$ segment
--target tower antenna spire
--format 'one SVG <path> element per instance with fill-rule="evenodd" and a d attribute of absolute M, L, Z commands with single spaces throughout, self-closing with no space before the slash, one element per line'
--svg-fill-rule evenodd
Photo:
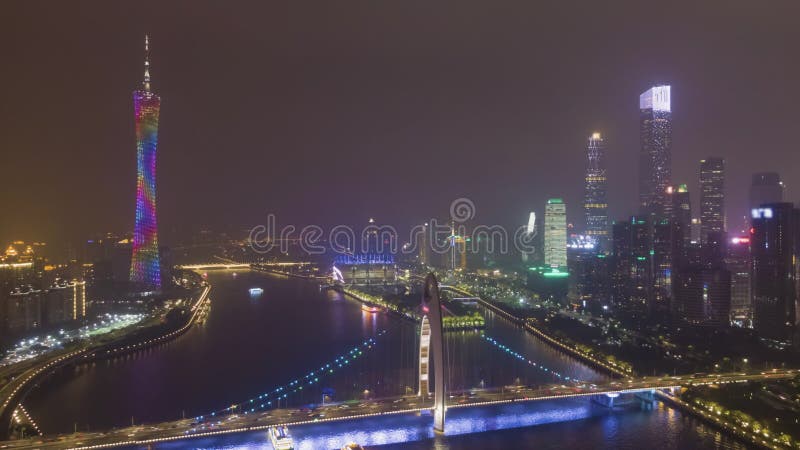
<path fill-rule="evenodd" d="M 149 68 L 150 64 L 149 45 L 149 35 L 145 34 L 145 51 L 144 68 L 145 66 L 144 75 L 143 86 L 145 91 L 150 92 L 150 75 Z"/>

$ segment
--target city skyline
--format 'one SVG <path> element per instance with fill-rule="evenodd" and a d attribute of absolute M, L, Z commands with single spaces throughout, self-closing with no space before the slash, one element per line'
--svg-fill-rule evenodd
<path fill-rule="evenodd" d="M 0 146 L 5 187 L 0 195 L 0 445 L 22 449 L 177 448 L 369 449 L 486 448 L 800 448 L 800 189 L 794 183 L 800 164 L 795 125 L 800 94 L 798 0 L 775 0 L 766 8 L 746 0 L 719 0 L 651 5 L 635 0 L 509 4 L 483 1 L 286 4 L 242 1 L 136 2 L 68 1 L 44 5 L 15 0 L 0 35 L 9 69 L 1 71 Z"/>
<path fill-rule="evenodd" d="M 765 75 L 734 70 L 731 61 L 721 57 L 691 67 L 681 60 L 696 61 L 705 52 L 724 55 L 728 45 L 720 41 L 700 42 L 699 50 L 687 45 L 688 36 L 706 36 L 695 15 L 688 18 L 685 33 L 669 41 L 622 42 L 619 57 L 604 64 L 609 75 L 590 80 L 572 76 L 557 82 L 556 77 L 585 58 L 598 58 L 611 42 L 603 40 L 583 48 L 578 37 L 564 41 L 575 52 L 553 67 L 537 65 L 513 51 L 501 52 L 492 59 L 500 69 L 482 75 L 470 62 L 470 56 L 486 56 L 483 51 L 433 38 L 431 51 L 450 51 L 452 67 L 415 59 L 430 76 L 412 75 L 401 80 L 369 84 L 410 59 L 420 42 L 401 43 L 380 32 L 372 45 L 358 44 L 339 62 L 330 63 L 319 50 L 327 48 L 316 31 L 306 43 L 268 39 L 271 34 L 289 33 L 285 27 L 260 27 L 268 36 L 227 34 L 211 37 L 200 33 L 202 17 L 178 24 L 187 34 L 179 39 L 170 34 L 170 8 L 134 23 L 99 7 L 64 22 L 82 24 L 95 14 L 108 16 L 109 30 L 93 27 L 59 43 L 57 54 L 50 50 L 57 24 L 30 45 L 42 56 L 40 64 L 13 53 L 18 76 L 9 103 L 27 105 L 13 114 L 3 109 L 2 146 L 20 149 L 9 170 L 9 183 L 25 184 L 24 169 L 49 158 L 65 171 L 43 168 L 41 180 L 24 195 L 1 200 L 20 215 L 33 218 L 33 224 L 2 223 L 0 234 L 4 239 L 49 240 L 65 237 L 80 239 L 95 233 L 132 231 L 128 201 L 132 183 L 111 183 L 136 177 L 126 160 L 133 132 L 125 118 L 130 105 L 123 96 L 138 77 L 133 50 L 144 30 L 157 37 L 160 92 L 169 98 L 168 129 L 161 134 L 163 187 L 162 236 L 169 243 L 182 230 L 196 226 L 216 228 L 239 223 L 243 228 L 259 222 L 268 210 L 294 222 L 346 222 L 345 218 L 362 213 L 403 227 L 440 214 L 454 197 L 469 196 L 479 207 L 479 219 L 511 225 L 523 224 L 524 214 L 551 197 L 563 197 L 568 205 L 581 205 L 585 135 L 600 131 L 608 148 L 609 217 L 616 221 L 636 212 L 636 198 L 626 174 L 638 170 L 631 163 L 639 149 L 636 96 L 652 85 L 665 82 L 673 86 L 673 183 L 688 183 L 693 196 L 698 196 L 697 154 L 716 154 L 726 159 L 726 197 L 729 224 L 746 215 L 748 181 L 755 171 L 777 171 L 789 181 L 797 152 L 786 152 L 793 144 L 789 98 L 800 95 L 792 82 L 798 63 L 779 47 L 765 47 L 771 40 L 792 35 L 777 10 L 768 14 L 778 25 L 752 35 L 752 45 L 736 59 L 787 63 L 756 98 L 741 89 Z M 440 176 L 418 210 L 381 207 L 381 198 L 402 205 L 402 198 L 375 188 L 363 194 L 362 184 L 404 183 L 406 159 L 430 155 L 439 167 L 457 160 L 463 169 Z M 54 126 L 62 104 L 74 104 L 77 84 L 84 106 L 56 141 L 48 134 L 32 134 L 28 125 L 16 126 L 34 108 L 46 113 L 34 122 L 44 127 Z M 488 43 L 551 54 L 535 32 L 512 21 L 507 36 Z M 295 208 L 277 188 L 289 181 L 281 166 L 303 167 L 295 175 L 300 191 L 316 212 Z M 42 87 L 41 95 L 15 98 L 44 80 L 43 64 L 62 64 L 65 84 Z M 381 171 L 360 171 L 356 178 L 329 176 L 362 165 L 379 148 L 392 155 Z M 733 25 L 718 27 L 715 32 L 729 35 L 746 16 L 741 4 L 722 12 Z M 70 173 L 77 201 L 68 205 L 56 194 Z M 379 18 L 377 9 L 364 12 L 390 28 L 411 20 L 406 12 L 393 19 Z M 333 206 L 323 198 L 330 184 L 351 202 Z M 446 22 L 435 14 L 423 20 L 423 36 L 432 38 L 431 29 Z M 613 13 L 588 9 L 577 16 L 575 25 Z M 475 19 L 481 30 L 497 27 L 498 14 Z M 550 154 L 559 154 L 560 175 L 544 169 Z M 645 13 L 634 5 L 612 7 L 632 18 Z M 347 44 L 371 31 L 358 26 L 347 35 Z M 509 86 L 486 95 L 468 86 L 492 87 L 502 83 Z M 757 121 L 755 111 L 773 111 L 777 120 Z M 569 222 L 581 224 L 581 208 L 569 209 Z M 73 220 L 56 226 L 52 217 L 73 213 Z M 669 14 L 650 26 L 668 31 Z M 293 22 L 303 15 L 291 8 L 281 13 Z M 787 184 L 787 201 L 798 200 L 792 184 Z M 463 107 L 447 107 L 456 97 L 466 99 Z M 360 122 L 365 133 L 344 136 Z M 465 5 L 463 15 L 471 18 L 479 10 Z M 463 35 L 468 29 L 454 24 L 453 36 Z M 99 65 L 100 56 L 112 54 L 113 62 Z M 405 194 L 420 198 L 424 193 L 412 188 Z M 546 12 L 558 16 L 562 9 L 551 5 Z M 626 32 L 635 32 L 638 26 L 623 22 Z M 731 107 L 746 101 L 752 106 L 744 110 Z M 310 56 L 295 64 L 292 54 Z M 198 3 L 198 13 L 215 7 Z M 48 14 L 75 15 L 55 8 Z M 243 74 L 234 81 L 229 74 L 234 69 Z M 496 195 L 507 200 L 501 205 L 491 201 Z M 246 20 L 237 26 L 250 30 L 252 25 Z M 223 153 L 231 156 L 223 162 L 215 160 Z M 35 13 L 17 5 L 22 15 Z M 618 78 L 637 66 L 631 77 Z M 241 202 L 228 201 L 247 192 Z M 22 33 L 12 26 L 3 33 Z M 506 183 L 492 182 L 500 174 Z M 655 59 L 643 49 L 662 55 Z M 342 94 L 355 101 L 339 101 Z M 53 148 L 56 156 L 43 156 Z"/>

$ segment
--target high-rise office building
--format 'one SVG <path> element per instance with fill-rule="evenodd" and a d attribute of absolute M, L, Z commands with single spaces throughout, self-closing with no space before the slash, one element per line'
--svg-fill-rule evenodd
<path fill-rule="evenodd" d="M 603 306 L 608 306 L 608 290 L 609 286 L 608 257 L 604 252 L 598 252 L 596 243 L 593 238 L 585 235 L 569 235 L 567 250 L 568 254 L 569 284 L 568 297 L 573 303 L 596 313 L 600 313 Z"/>
<path fill-rule="evenodd" d="M 429 235 L 430 231 L 429 229 L 429 225 L 427 222 L 422 225 L 422 229 L 421 236 L 419 240 L 418 259 L 420 264 L 427 267 L 430 263 L 430 252 Z"/>
<path fill-rule="evenodd" d="M 160 102 L 160 97 L 151 91 L 149 67 L 149 38 L 145 35 L 145 68 L 142 88 L 133 92 L 135 118 L 135 127 L 137 147 L 137 177 L 136 210 L 130 273 L 130 281 L 140 287 L 158 290 L 161 286 L 161 276 L 157 229 L 156 200 L 156 155 Z"/>
<path fill-rule="evenodd" d="M 673 312 L 676 317 L 690 324 L 707 326 L 724 327 L 729 325 L 731 293 L 731 275 L 728 270 L 721 268 L 708 268 L 698 265 L 693 265 L 683 269 L 676 279 L 674 308 Z"/>
<path fill-rule="evenodd" d="M 672 284 L 673 256 L 675 249 L 673 241 L 676 237 L 675 228 L 673 224 L 667 219 L 663 219 L 652 226 L 652 248 L 651 252 L 653 276 L 653 287 L 650 306 L 652 311 L 660 311 L 665 312 L 669 310 L 670 302 L 672 298 Z"/>
<path fill-rule="evenodd" d="M 562 199 L 556 198 L 547 200 L 545 211 L 544 264 L 553 268 L 567 268 L 567 236 L 566 207 Z"/>
<path fill-rule="evenodd" d="M 727 255 L 725 259 L 725 267 L 731 272 L 731 324 L 741 327 L 750 327 L 752 323 L 751 282 L 750 239 L 750 235 L 733 237 L 729 240 L 727 248 Z"/>
<path fill-rule="evenodd" d="M 784 190 L 784 185 L 780 178 L 779 174 L 774 172 L 762 172 L 753 174 L 752 181 L 749 192 L 749 205 L 750 209 L 757 208 L 764 204 L 773 203 L 778 203 L 783 202 Z"/>
<path fill-rule="evenodd" d="M 672 134 L 670 90 L 670 85 L 652 87 L 640 95 L 640 146 L 639 169 L 639 194 L 641 213 L 645 215 L 655 215 L 657 219 L 665 217 L 666 192 L 671 180 L 671 152 Z"/>
<path fill-rule="evenodd" d="M 751 240 L 753 312 L 753 325 L 760 337 L 786 342 L 792 341 L 795 336 L 798 323 L 797 260 L 799 256 L 798 247 L 800 243 L 800 210 L 794 208 L 793 203 L 770 203 L 753 209 L 751 213 L 752 227 Z"/>
<path fill-rule="evenodd" d="M 668 187 L 667 191 L 670 208 L 669 220 L 672 226 L 672 256 L 673 266 L 685 264 L 688 251 L 690 247 L 692 239 L 691 229 L 692 223 L 690 194 L 685 183 L 680 185 Z"/>
<path fill-rule="evenodd" d="M 701 243 L 706 243 L 708 238 L 708 233 L 723 233 L 725 229 L 724 188 L 724 159 L 714 157 L 710 157 L 700 161 L 700 187 Z"/>
<path fill-rule="evenodd" d="M 588 160 L 585 179 L 584 209 L 586 222 L 586 234 L 594 238 L 600 248 L 605 248 L 609 233 L 608 224 L 607 184 L 605 164 L 605 151 L 603 138 L 600 133 L 594 133 L 589 137 L 587 150 Z"/>
<path fill-rule="evenodd" d="M 613 302 L 620 306 L 628 308 L 641 309 L 649 305 L 652 301 L 653 283 L 652 232 L 647 219 L 643 217 L 633 217 L 628 221 L 615 222 L 612 227 L 611 272 L 611 293 Z"/>

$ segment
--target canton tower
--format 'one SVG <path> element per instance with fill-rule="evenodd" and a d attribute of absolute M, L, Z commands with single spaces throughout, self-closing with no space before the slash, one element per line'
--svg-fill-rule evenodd
<path fill-rule="evenodd" d="M 142 87 L 133 92 L 137 154 L 137 179 L 135 224 L 133 237 L 130 279 L 133 285 L 158 291 L 161 287 L 161 279 L 157 229 L 156 200 L 156 166 L 158 125 L 160 106 L 160 97 L 151 91 L 149 67 L 149 38 L 145 35 L 145 67 Z"/>

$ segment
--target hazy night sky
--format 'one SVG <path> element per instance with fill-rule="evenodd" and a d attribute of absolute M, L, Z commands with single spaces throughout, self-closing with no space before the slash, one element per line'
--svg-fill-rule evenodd
<path fill-rule="evenodd" d="M 581 219 L 586 137 L 596 129 L 606 137 L 611 217 L 623 217 L 637 209 L 638 95 L 654 83 L 671 83 L 673 111 L 673 182 L 686 182 L 696 195 L 700 158 L 725 156 L 728 225 L 743 215 L 752 171 L 777 170 L 788 184 L 788 200 L 799 201 L 800 37 L 800 1 L 555 1 L 551 2 L 431 1 L 194 2 L 27 1 L 3 1 L 0 35 L 3 62 L 0 74 L 0 167 L 2 174 L 0 240 L 82 238 L 95 232 L 132 230 L 133 224 L 136 156 L 131 93 L 142 82 L 143 33 L 151 33 L 153 89 L 162 96 L 158 177 L 159 226 L 165 238 L 201 225 L 238 227 L 262 221 L 267 212 L 277 212 L 279 223 L 363 223 L 368 217 L 403 226 L 434 216 L 446 217 L 452 199 L 467 196 L 476 202 L 480 223 L 521 224 L 531 209 L 542 212 L 547 197 L 564 196 L 571 220 Z"/>

